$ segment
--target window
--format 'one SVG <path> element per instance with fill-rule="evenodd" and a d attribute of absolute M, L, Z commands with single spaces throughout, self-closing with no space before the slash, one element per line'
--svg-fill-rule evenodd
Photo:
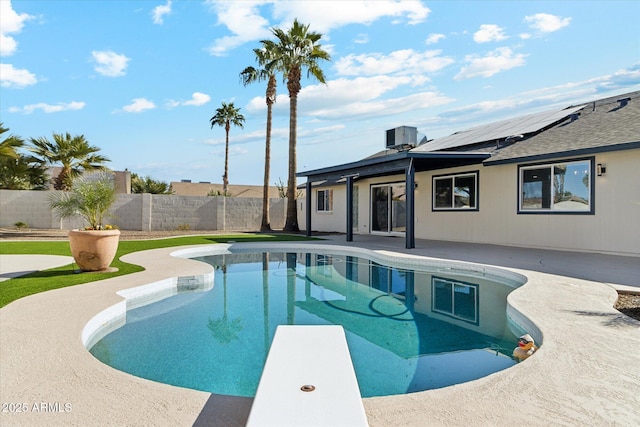
<path fill-rule="evenodd" d="M 478 210 L 477 201 L 477 197 L 478 187 L 477 183 L 478 179 L 478 171 L 470 173 L 444 176 L 437 176 L 433 178 L 433 210 Z"/>
<path fill-rule="evenodd" d="M 333 261 L 332 257 L 327 255 L 323 255 L 317 254 L 316 257 L 316 261 L 318 273 L 326 277 L 332 277 L 333 267 L 332 268 Z"/>
<path fill-rule="evenodd" d="M 479 302 L 478 295 L 478 285 L 465 283 L 443 278 L 432 277 L 432 311 L 440 313 L 475 324 L 479 324 L 478 313 L 478 306 Z"/>
<path fill-rule="evenodd" d="M 562 213 L 593 213 L 592 191 L 593 185 L 593 159 L 580 160 L 558 163 L 523 166 L 519 167 L 519 213 L 534 213 L 539 212 Z"/>
<path fill-rule="evenodd" d="M 370 261 L 370 273 L 371 281 L 369 286 L 385 293 L 395 295 L 393 296 L 404 298 L 408 284 L 412 277 L 412 271 L 395 268 L 379 264 L 373 261 Z"/>
<path fill-rule="evenodd" d="M 317 190 L 317 202 L 316 206 L 318 212 L 332 212 L 332 190 L 328 189 L 329 190 Z"/>

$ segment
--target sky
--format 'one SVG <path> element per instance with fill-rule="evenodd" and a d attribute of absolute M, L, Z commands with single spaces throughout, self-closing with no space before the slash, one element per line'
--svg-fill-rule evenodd
<path fill-rule="evenodd" d="M 384 149 L 386 130 L 401 126 L 417 126 L 419 137 L 436 138 L 479 125 L 531 113 L 561 108 L 640 89 L 640 1 L 418 1 L 388 0 L 333 1 L 93 0 L 0 0 L 0 122 L 24 140 L 64 133 L 83 136 L 111 160 L 107 165 L 114 170 L 126 170 L 164 182 L 182 181 L 221 183 L 224 171 L 225 129 L 208 122 L 223 102 L 234 103 L 246 120 L 243 128 L 230 128 L 229 184 L 262 185 L 264 172 L 266 111 L 264 82 L 243 86 L 238 75 L 247 66 L 256 65 L 253 49 L 260 47 L 260 40 L 273 39 L 272 28 L 288 29 L 295 18 L 323 36 L 319 42 L 332 59 L 320 62 L 327 84 L 304 77 L 298 100 L 297 170 L 301 172 L 359 160 Z M 273 122 L 270 183 L 287 182 L 289 99 L 284 81 L 279 79 Z"/>

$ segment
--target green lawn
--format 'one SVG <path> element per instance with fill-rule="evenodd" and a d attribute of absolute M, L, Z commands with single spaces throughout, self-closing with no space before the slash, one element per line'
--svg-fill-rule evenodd
<path fill-rule="evenodd" d="M 134 240 L 120 241 L 116 257 L 111 266 L 117 268 L 118 272 L 104 273 L 76 274 L 75 269 L 75 264 L 38 272 L 8 280 L 0 283 L 0 308 L 22 297 L 46 291 L 134 273 L 143 270 L 142 267 L 120 261 L 120 257 L 130 253 L 145 250 L 177 246 L 235 242 L 257 242 L 266 241 L 270 242 L 308 240 L 316 240 L 304 236 L 280 234 L 258 234 L 242 233 L 244 234 L 228 235 L 192 236 L 153 240 Z M 0 243 L 0 254 L 41 254 L 70 256 L 69 245 L 67 241 L 14 241 Z"/>

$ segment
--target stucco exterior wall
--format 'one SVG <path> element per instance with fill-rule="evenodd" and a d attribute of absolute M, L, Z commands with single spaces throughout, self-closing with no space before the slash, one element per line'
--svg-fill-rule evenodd
<path fill-rule="evenodd" d="M 118 194 L 117 199 L 105 222 L 124 230 L 174 230 L 178 229 L 255 231 L 260 229 L 262 214 L 262 198 L 211 197 L 139 194 Z M 49 207 L 51 191 L 0 190 L 0 227 L 14 227 L 17 222 L 24 222 L 31 228 L 49 229 L 69 229 L 80 228 L 85 225 L 80 218 L 59 219 Z M 270 220 L 273 229 L 283 229 L 286 212 L 286 199 L 270 199 Z"/>
<path fill-rule="evenodd" d="M 415 238 L 492 244 L 617 254 L 640 255 L 640 149 L 606 152 L 595 156 L 595 163 L 606 164 L 606 173 L 602 176 L 595 176 L 594 215 L 556 214 L 518 214 L 518 164 L 488 166 L 476 165 L 417 173 L 414 180 L 418 185 L 415 191 Z M 434 175 L 451 174 L 478 171 L 478 211 L 432 211 L 432 179 Z M 334 187 L 334 211 L 330 214 L 315 212 L 315 200 L 313 201 L 312 230 L 346 232 L 346 186 Z M 404 174 L 392 176 L 357 181 L 353 186 L 358 186 L 358 229 L 354 233 L 370 233 L 370 185 L 382 183 L 404 182 Z M 301 221 L 304 225 L 304 202 L 302 201 Z M 550 160 L 550 162 L 572 158 L 568 157 Z"/>

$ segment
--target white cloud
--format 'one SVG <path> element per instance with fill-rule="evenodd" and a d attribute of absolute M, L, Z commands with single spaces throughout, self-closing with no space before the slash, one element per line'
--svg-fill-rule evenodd
<path fill-rule="evenodd" d="M 128 65 L 130 59 L 123 54 L 118 54 L 112 51 L 92 51 L 92 56 L 96 64 L 94 68 L 96 72 L 108 77 L 116 77 L 125 75 L 125 71 Z"/>
<path fill-rule="evenodd" d="M 453 78 L 456 80 L 475 77 L 490 77 L 500 72 L 516 67 L 524 65 L 526 55 L 522 54 L 514 54 L 510 48 L 504 47 L 493 50 L 483 57 L 479 57 L 475 55 L 467 55 L 464 60 L 469 64 L 461 69 L 461 71 Z"/>
<path fill-rule="evenodd" d="M 426 20 L 431 10 L 419 2 L 411 0 L 376 0 L 344 1 L 335 0 L 331 1 L 282 1 L 273 3 L 275 17 L 285 23 L 290 23 L 296 18 L 301 22 L 311 23 L 311 30 L 324 33 L 336 28 L 351 24 L 362 24 L 369 25 L 381 18 L 388 17 L 392 18 L 395 24 L 406 22 L 411 25 L 418 24 Z M 340 13 L 328 13 L 337 9 Z"/>
<path fill-rule="evenodd" d="M 65 111 L 73 111 L 82 109 L 86 106 L 85 102 L 72 101 L 68 103 L 59 103 L 54 105 L 50 104 L 42 103 L 30 104 L 23 107 L 10 107 L 9 112 L 15 113 L 19 113 L 30 114 L 37 110 L 41 110 L 45 113 L 53 113 Z"/>
<path fill-rule="evenodd" d="M 267 20 L 260 16 L 259 7 L 265 2 L 255 1 L 236 1 L 232 2 L 224 1 L 214 1 L 208 0 L 207 3 L 211 4 L 212 8 L 218 16 L 218 23 L 226 26 L 233 35 L 223 37 L 214 41 L 214 43 L 208 48 L 208 52 L 214 56 L 221 56 L 225 55 L 227 51 L 248 42 L 268 38 L 272 35 L 268 28 L 269 24 Z"/>
<path fill-rule="evenodd" d="M 38 80 L 34 74 L 25 69 L 15 69 L 12 64 L 4 64 L 0 64 L 0 86 L 12 88 L 23 88 L 30 85 L 36 84 Z"/>
<path fill-rule="evenodd" d="M 19 34 L 26 21 L 33 18 L 33 17 L 25 13 L 17 14 L 12 6 L 11 1 L 2 0 L 0 3 L 0 55 L 7 56 L 14 54 L 17 49 L 17 43 L 13 37 L 8 34 Z"/>
<path fill-rule="evenodd" d="M 385 99 L 384 96 L 389 94 L 393 91 L 413 84 L 414 78 L 409 76 L 392 76 L 378 75 L 369 77 L 360 77 L 353 79 L 342 78 L 328 81 L 326 85 L 317 84 L 303 87 L 299 95 L 298 111 L 300 117 L 311 117 L 322 120 L 338 120 L 343 121 L 352 119 L 385 117 L 390 115 L 419 110 L 451 102 L 451 99 L 432 91 L 422 91 L 408 90 L 409 95 Z M 274 108 L 274 113 L 283 116 L 288 116 L 288 94 L 280 94 Z M 254 97 L 247 106 L 247 111 L 254 113 L 263 112 L 266 108 L 263 97 Z"/>
<path fill-rule="evenodd" d="M 303 23 L 311 23 L 310 30 L 323 33 L 322 43 L 328 39 L 327 32 L 333 29 L 355 23 L 368 25 L 384 17 L 390 17 L 397 23 L 405 22 L 412 25 L 423 22 L 431 11 L 420 2 L 411 0 L 365 0 L 344 2 L 335 0 L 331 1 L 275 1 L 271 0 L 241 1 L 226 1 L 206 0 L 218 17 L 218 23 L 226 26 L 232 34 L 215 40 L 208 50 L 211 55 L 222 56 L 228 51 L 248 42 L 272 37 L 269 29 L 272 25 L 260 15 L 262 6 L 272 6 L 274 20 L 280 21 L 275 25 L 285 29 L 296 18 Z M 341 13 L 327 13 L 331 10 L 339 10 Z"/>
<path fill-rule="evenodd" d="M 365 44 L 369 42 L 369 37 L 368 35 L 364 33 L 360 33 L 353 41 L 354 43 L 359 44 Z"/>
<path fill-rule="evenodd" d="M 131 104 L 124 106 L 123 109 L 126 112 L 133 113 L 137 113 L 156 108 L 156 106 L 153 102 L 148 100 L 144 98 L 134 98 Z"/>
<path fill-rule="evenodd" d="M 519 34 L 519 36 L 522 40 L 526 40 L 532 38 L 532 35 L 529 33 L 523 33 Z"/>
<path fill-rule="evenodd" d="M 544 13 L 540 13 L 524 17 L 524 22 L 528 23 L 530 27 L 542 33 L 547 33 L 554 32 L 570 24 L 571 18 L 562 18 L 562 17 Z"/>
<path fill-rule="evenodd" d="M 163 20 L 164 16 L 171 13 L 172 0 L 167 0 L 167 3 L 164 5 L 160 5 L 155 7 L 152 12 L 153 22 L 155 24 L 163 24 Z"/>
<path fill-rule="evenodd" d="M 192 99 L 183 103 L 183 105 L 201 106 L 207 103 L 211 100 L 210 96 L 206 94 L 198 92 L 194 92 L 192 96 Z"/>
<path fill-rule="evenodd" d="M 428 45 L 435 44 L 447 37 L 443 34 L 433 33 L 429 35 L 425 42 Z"/>
<path fill-rule="evenodd" d="M 198 92 L 194 92 L 191 99 L 187 101 L 176 101 L 172 100 L 167 103 L 168 108 L 173 108 L 179 106 L 199 106 L 203 105 L 207 103 L 211 100 L 210 96 L 206 94 Z"/>
<path fill-rule="evenodd" d="M 384 99 L 377 99 L 369 101 L 358 100 L 347 104 L 334 104 L 313 108 L 306 108 L 306 104 L 303 104 L 303 112 L 308 115 L 328 120 L 334 120 L 338 119 L 343 120 L 347 117 L 353 119 L 366 117 L 371 118 L 382 117 L 386 118 L 392 115 L 413 112 L 448 103 L 453 100 L 436 92 L 432 91 L 426 91 L 411 94 L 407 96 Z"/>
<path fill-rule="evenodd" d="M 453 59 L 448 57 L 440 56 L 442 50 L 427 50 L 423 52 L 417 52 L 411 49 L 405 49 L 392 52 L 388 55 L 378 53 L 355 55 L 348 55 L 339 59 L 335 64 L 338 74 L 343 75 L 371 75 L 395 73 L 404 75 L 411 74 L 419 74 L 436 72 L 453 63 Z"/>
<path fill-rule="evenodd" d="M 497 25 L 491 24 L 483 24 L 478 31 L 474 33 L 473 38 L 475 42 L 480 43 L 484 43 L 494 41 L 500 41 L 508 38 L 504 33 L 503 29 Z"/>

